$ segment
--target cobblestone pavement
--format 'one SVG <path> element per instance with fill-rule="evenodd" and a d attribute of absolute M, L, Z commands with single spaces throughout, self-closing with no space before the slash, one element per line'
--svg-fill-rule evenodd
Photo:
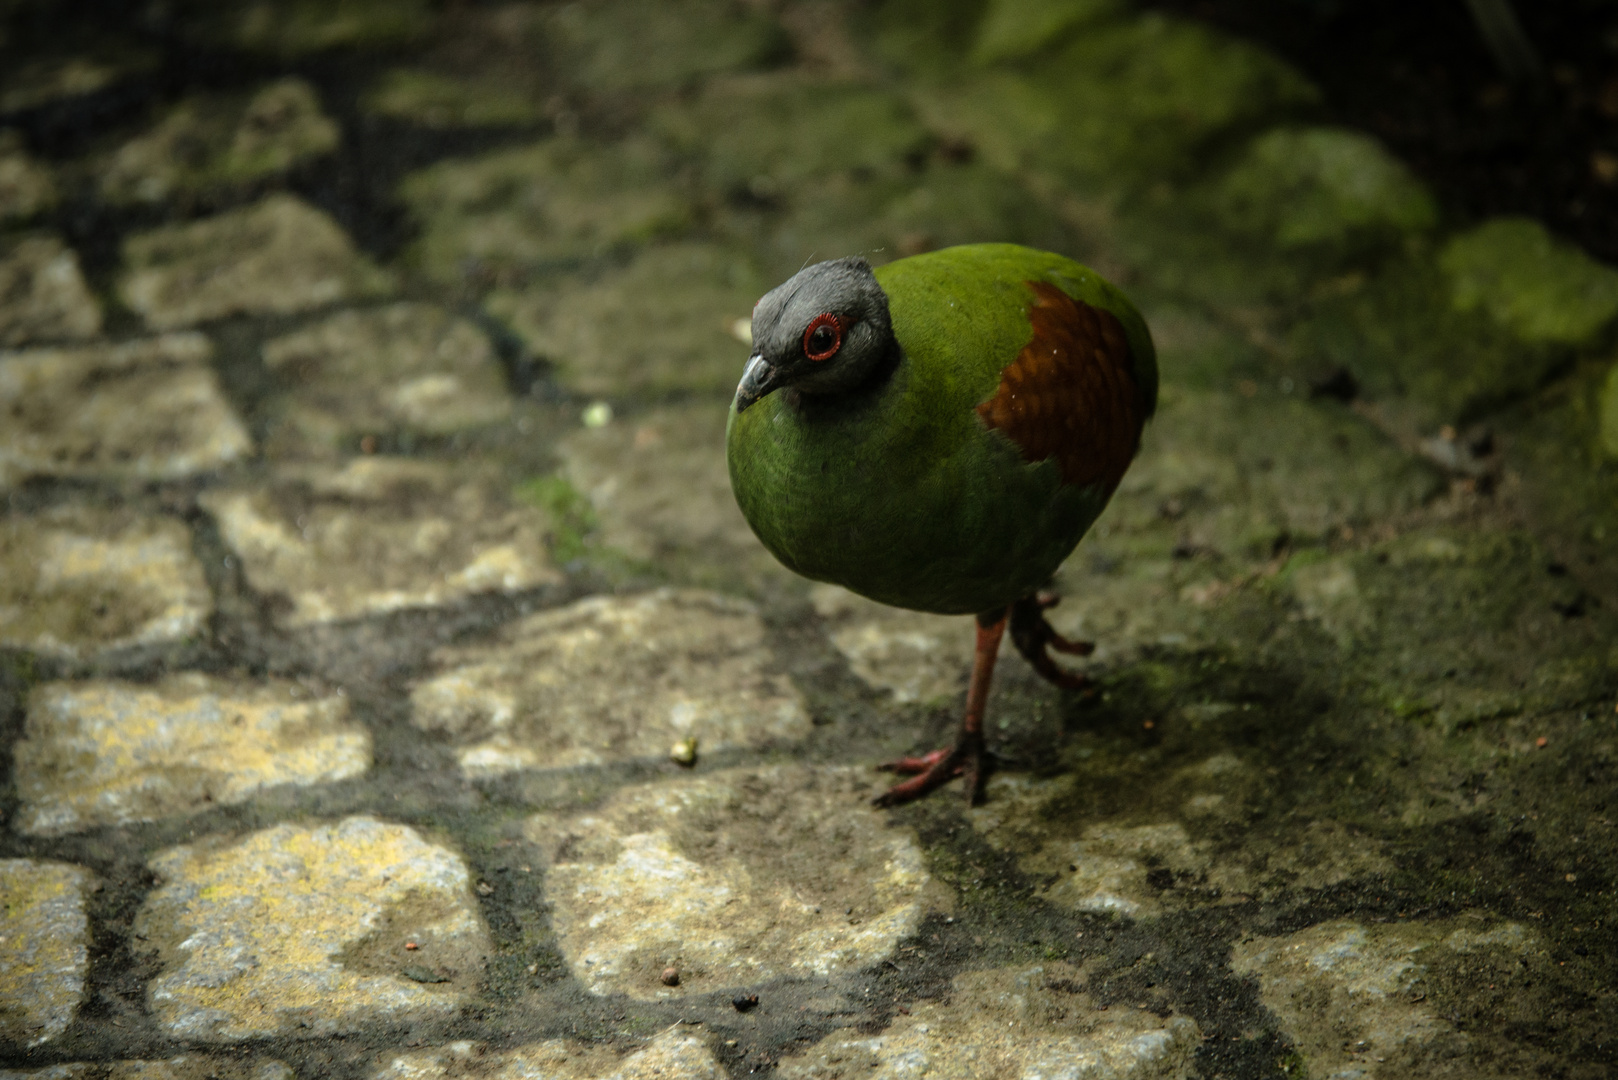
<path fill-rule="evenodd" d="M 0 1076 L 53 1078 L 802 1077 L 1603 1077 L 1618 1071 L 1613 792 L 1618 776 L 1618 373 L 1612 350 L 1618 275 L 1526 220 L 1459 221 L 1372 139 L 1322 123 L 1315 89 L 1247 43 L 1110 0 L 720 0 L 425 4 L 422 0 L 126 5 L 0 0 L 0 814 Z M 807 260 L 863 251 L 876 260 L 968 240 L 1014 240 L 1073 253 L 1124 284 L 1145 309 L 1162 352 L 1163 405 L 1115 502 L 1060 574 L 1059 630 L 1095 639 L 1093 694 L 1060 693 L 1006 659 L 989 708 L 998 770 L 979 809 L 944 795 L 890 814 L 869 808 L 877 761 L 939 742 L 962 704 L 967 622 L 891 610 L 785 573 L 754 541 L 730 499 L 721 439 L 751 301 Z"/>

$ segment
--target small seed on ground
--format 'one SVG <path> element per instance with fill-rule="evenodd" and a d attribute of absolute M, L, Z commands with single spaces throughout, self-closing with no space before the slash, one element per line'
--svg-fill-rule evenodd
<path fill-rule="evenodd" d="M 660 980 L 663 985 L 672 987 L 680 985 L 680 973 L 676 967 L 670 966 L 661 971 Z"/>

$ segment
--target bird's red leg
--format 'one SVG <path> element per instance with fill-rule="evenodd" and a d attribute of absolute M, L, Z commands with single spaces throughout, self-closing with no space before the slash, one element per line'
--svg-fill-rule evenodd
<path fill-rule="evenodd" d="M 1084 675 L 1067 671 L 1057 665 L 1047 650 L 1051 649 L 1071 655 L 1086 656 L 1094 651 L 1093 643 L 1072 641 L 1059 635 L 1045 618 L 1044 611 L 1058 604 L 1059 598 L 1052 596 L 1030 595 L 1014 603 L 1010 609 L 1010 627 L 1013 644 L 1041 677 L 1064 689 L 1080 689 L 1090 682 Z"/>
<path fill-rule="evenodd" d="M 916 800 L 959 775 L 966 776 L 966 793 L 968 806 L 975 804 L 981 792 L 984 750 L 982 723 L 996 659 L 1007 621 L 1009 609 L 977 616 L 976 643 L 965 716 L 955 745 L 917 758 L 904 758 L 881 767 L 887 770 L 902 773 L 920 773 L 913 778 L 896 785 L 872 801 L 879 807 L 892 807 Z"/>

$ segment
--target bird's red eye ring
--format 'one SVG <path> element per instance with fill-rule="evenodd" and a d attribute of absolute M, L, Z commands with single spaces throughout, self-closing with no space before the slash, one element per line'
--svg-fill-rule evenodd
<path fill-rule="evenodd" d="M 843 342 L 844 324 L 842 318 L 830 313 L 822 313 L 810 321 L 803 336 L 803 352 L 808 360 L 818 362 L 828 360 L 838 352 Z"/>

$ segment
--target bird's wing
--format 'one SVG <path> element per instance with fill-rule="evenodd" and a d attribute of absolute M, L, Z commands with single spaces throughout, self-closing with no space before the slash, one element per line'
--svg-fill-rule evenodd
<path fill-rule="evenodd" d="M 1135 453 L 1149 408 L 1135 375 L 1128 338 L 1121 321 L 1109 311 L 1082 301 L 1046 281 L 1027 281 L 1033 299 L 1027 311 L 1033 334 L 1014 360 L 1002 370 L 997 391 L 976 409 L 985 424 L 1006 434 L 1030 463 L 1054 458 L 1065 484 L 1101 487 L 1110 493 L 1117 485 Z"/>

